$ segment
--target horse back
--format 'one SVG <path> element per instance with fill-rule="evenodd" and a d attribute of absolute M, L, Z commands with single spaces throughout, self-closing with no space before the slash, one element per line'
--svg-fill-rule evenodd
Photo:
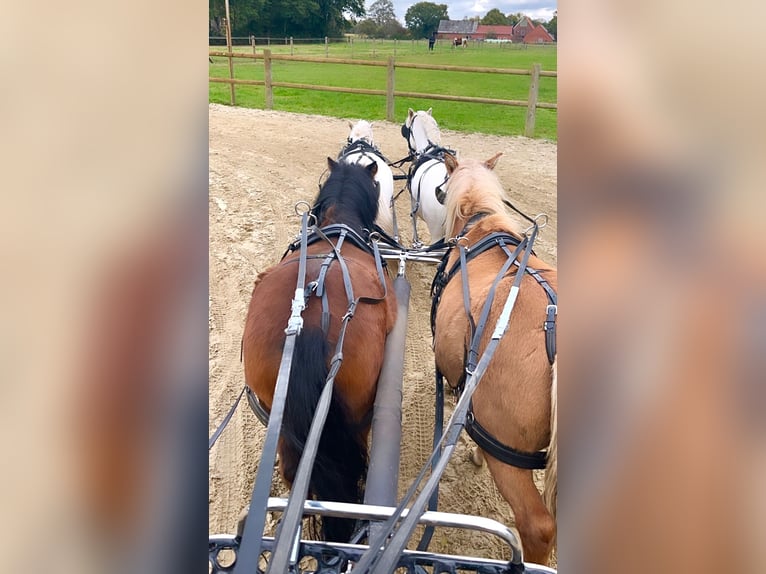
<path fill-rule="evenodd" d="M 342 251 L 355 297 L 384 298 L 378 303 L 359 303 L 348 325 L 343 348 L 344 360 L 336 378 L 337 389 L 348 398 L 350 412 L 361 412 L 373 404 L 375 387 L 382 364 L 383 350 L 387 333 L 392 329 L 396 315 L 396 302 L 391 280 L 385 272 L 386 292 L 385 296 L 371 255 L 352 245 L 344 245 Z M 243 358 L 246 382 L 263 402 L 270 408 L 286 336 L 284 331 L 291 312 L 291 304 L 297 282 L 299 254 L 295 253 L 261 274 L 256 280 L 246 319 L 243 340 Z M 331 352 L 334 353 L 341 329 L 342 318 L 348 310 L 349 304 L 344 285 L 344 278 L 338 263 L 334 261 L 326 274 L 325 286 L 330 314 L 327 338 Z M 318 278 L 327 248 L 322 242 L 308 247 L 306 284 Z M 304 328 L 322 328 L 322 300 L 312 294 L 303 313 Z M 321 255 L 317 259 L 310 255 Z"/>
<path fill-rule="evenodd" d="M 492 360 L 473 397 L 476 418 L 501 441 L 516 448 L 530 452 L 546 447 L 549 436 L 551 370 L 546 352 L 544 324 L 548 302 L 547 294 L 534 278 L 527 273 L 522 279 L 517 299 L 506 331 Z M 465 309 L 461 277 L 458 273 L 445 287 L 436 314 L 434 348 L 437 366 L 453 386 L 463 379 L 467 352 L 470 345 L 470 326 Z M 471 313 L 477 324 L 497 273 L 508 258 L 501 249 L 493 248 L 468 262 L 468 270 Z M 514 267 L 497 286 L 479 348 L 479 358 L 488 344 L 515 278 Z M 529 267 L 537 268 L 555 291 L 557 285 L 556 270 L 530 255 Z M 482 234 L 472 237 L 469 232 L 469 244 L 473 244 Z M 448 268 L 457 260 L 457 253 L 453 253 Z"/>

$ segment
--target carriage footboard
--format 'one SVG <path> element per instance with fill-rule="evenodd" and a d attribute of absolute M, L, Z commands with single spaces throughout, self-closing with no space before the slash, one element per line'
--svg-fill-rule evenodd
<path fill-rule="evenodd" d="M 488 518 L 440 512 L 424 512 L 419 524 L 472 530 L 486 533 L 497 537 L 507 544 L 511 553 L 511 561 L 405 550 L 399 559 L 398 568 L 404 568 L 408 574 L 421 574 L 426 569 L 441 572 L 468 572 L 500 574 L 523 572 L 534 574 L 555 573 L 555 570 L 540 565 L 523 563 L 520 540 L 515 530 Z M 348 562 L 357 562 L 368 549 L 367 545 L 300 540 L 295 556 L 297 564 L 304 558 L 313 558 L 308 570 L 295 570 L 302 572 L 342 573 L 346 571 Z M 330 516 L 382 522 L 392 515 L 395 509 L 391 507 L 316 501 L 306 501 L 304 505 L 304 515 Z M 209 538 L 209 559 L 213 574 L 231 572 L 239 549 L 241 537 L 237 535 L 216 535 Z M 287 504 L 286 499 L 271 497 L 268 501 L 268 511 L 282 512 Z M 264 536 L 261 547 L 265 557 L 273 550 L 273 538 Z"/>

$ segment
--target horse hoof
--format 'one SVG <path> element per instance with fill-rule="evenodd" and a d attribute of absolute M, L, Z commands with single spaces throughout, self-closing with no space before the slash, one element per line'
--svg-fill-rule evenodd
<path fill-rule="evenodd" d="M 475 466 L 480 467 L 484 464 L 484 457 L 481 451 L 477 445 L 471 451 L 469 457 L 470 460 Z"/>

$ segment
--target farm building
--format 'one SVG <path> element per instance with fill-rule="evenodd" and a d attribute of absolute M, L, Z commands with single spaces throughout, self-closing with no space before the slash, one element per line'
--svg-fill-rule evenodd
<path fill-rule="evenodd" d="M 526 16 L 522 16 L 518 22 L 518 23 L 513 26 L 512 34 L 514 43 L 520 43 L 524 42 L 526 35 L 535 29 L 535 24 Z"/>
<path fill-rule="evenodd" d="M 480 25 L 477 28 L 475 37 L 481 40 L 492 39 L 512 41 L 513 37 L 513 26 L 507 25 Z"/>
<path fill-rule="evenodd" d="M 476 34 L 478 23 L 476 20 L 440 20 L 437 32 L 437 38 L 442 39 L 454 40 L 456 38 L 465 38 L 472 39 L 476 38 Z"/>
<path fill-rule="evenodd" d="M 526 44 L 531 44 L 552 43 L 556 41 L 547 30 L 541 25 L 539 25 L 525 35 L 523 41 Z"/>
<path fill-rule="evenodd" d="M 537 25 L 524 15 L 515 26 L 503 25 L 483 25 L 474 20 L 440 20 L 436 38 L 452 41 L 457 38 L 482 41 L 486 40 L 503 41 L 518 43 L 552 43 L 556 41 L 542 25 Z"/>

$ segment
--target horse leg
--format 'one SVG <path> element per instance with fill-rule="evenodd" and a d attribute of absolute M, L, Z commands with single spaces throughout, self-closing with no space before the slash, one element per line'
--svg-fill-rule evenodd
<path fill-rule="evenodd" d="M 544 505 L 541 496 L 534 483 L 532 471 L 517 468 L 499 461 L 486 453 L 484 454 L 491 474 L 501 494 L 512 508 L 515 518 L 515 523 L 522 541 L 525 561 L 548 565 L 553 547 L 556 531 L 555 521 Z"/>

